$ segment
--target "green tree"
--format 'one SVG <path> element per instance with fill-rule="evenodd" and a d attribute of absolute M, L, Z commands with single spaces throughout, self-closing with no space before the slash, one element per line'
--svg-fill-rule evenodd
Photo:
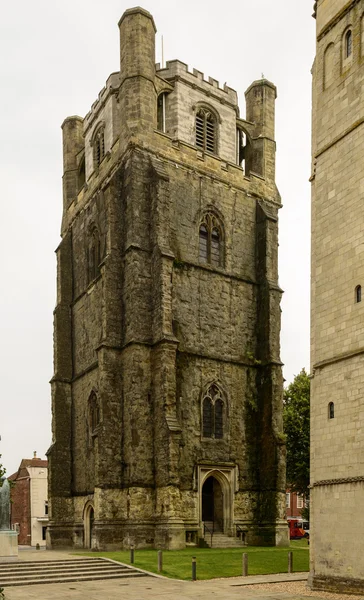
<path fill-rule="evenodd" d="M 287 484 L 291 490 L 303 496 L 308 499 L 309 495 L 310 469 L 310 379 L 304 368 L 300 373 L 294 377 L 293 381 L 284 391 L 284 405 L 283 410 L 284 428 L 286 436 L 287 458 Z M 307 516 L 303 510 L 301 516 Z"/>

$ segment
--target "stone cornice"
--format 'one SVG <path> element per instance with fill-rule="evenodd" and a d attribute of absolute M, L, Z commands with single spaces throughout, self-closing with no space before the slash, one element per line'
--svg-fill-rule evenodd
<path fill-rule="evenodd" d="M 309 486 L 311 489 L 317 487 L 329 486 L 336 485 L 341 485 L 345 484 L 352 483 L 364 482 L 364 476 L 355 476 L 351 477 L 347 477 L 322 480 L 315 482 Z"/>

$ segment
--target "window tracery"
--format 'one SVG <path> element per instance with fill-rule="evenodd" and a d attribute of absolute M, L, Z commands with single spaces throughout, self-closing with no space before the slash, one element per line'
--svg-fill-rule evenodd
<path fill-rule="evenodd" d="M 201 221 L 199 231 L 199 261 L 205 263 L 215 266 L 222 266 L 223 262 L 222 231 L 222 227 L 217 217 L 211 213 L 206 213 Z"/>
<path fill-rule="evenodd" d="M 212 384 L 204 395 L 202 402 L 202 437 L 207 438 L 222 439 L 224 434 L 224 402 L 222 394 L 219 388 L 216 384 Z"/>

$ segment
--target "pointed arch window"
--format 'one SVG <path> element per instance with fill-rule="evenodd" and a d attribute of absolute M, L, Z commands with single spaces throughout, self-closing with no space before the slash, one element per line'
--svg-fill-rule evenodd
<path fill-rule="evenodd" d="M 224 402 L 222 394 L 219 388 L 216 384 L 212 384 L 204 395 L 202 402 L 202 437 L 207 438 L 222 439 L 224 435 Z"/>
<path fill-rule="evenodd" d="M 213 153 L 217 153 L 217 121 L 215 115 L 210 110 L 201 107 L 197 112 L 195 121 L 196 137 L 196 146 L 206 151 Z"/>
<path fill-rule="evenodd" d="M 348 30 L 345 36 L 345 58 L 349 58 L 352 54 L 353 47 L 352 32 L 351 30 Z"/>
<path fill-rule="evenodd" d="M 90 282 L 97 278 L 100 272 L 100 266 L 99 268 L 100 260 L 100 240 L 98 231 L 95 226 L 91 231 L 89 236 L 88 251 L 88 281 Z"/>
<path fill-rule="evenodd" d="M 94 168 L 98 167 L 102 161 L 105 155 L 104 129 L 104 127 L 102 124 L 97 130 L 93 138 L 93 152 Z"/>
<path fill-rule="evenodd" d="M 222 227 L 216 216 L 210 213 L 204 214 L 204 216 L 200 224 L 199 233 L 199 258 L 200 262 L 210 264 L 213 266 L 223 266 L 223 242 Z"/>
<path fill-rule="evenodd" d="M 333 419 L 335 415 L 334 407 L 334 403 L 332 402 L 331 401 L 328 405 L 328 415 L 329 419 Z"/>

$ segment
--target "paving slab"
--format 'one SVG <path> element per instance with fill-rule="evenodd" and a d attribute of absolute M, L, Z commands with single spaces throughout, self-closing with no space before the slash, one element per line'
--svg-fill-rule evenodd
<path fill-rule="evenodd" d="M 228 600 L 256 598 L 262 600 L 307 600 L 307 596 L 326 600 L 330 599 L 339 600 L 343 597 L 335 594 L 327 594 L 305 590 L 305 582 L 309 573 L 295 573 L 290 575 L 284 574 L 227 578 L 193 582 L 174 580 L 159 576 L 149 576 L 141 578 L 128 578 L 109 580 L 78 582 L 70 582 L 5 588 L 5 600 L 120 600 Z M 59 560 L 74 559 L 78 556 L 68 551 L 38 551 L 30 549 L 20 552 L 20 560 Z"/>

